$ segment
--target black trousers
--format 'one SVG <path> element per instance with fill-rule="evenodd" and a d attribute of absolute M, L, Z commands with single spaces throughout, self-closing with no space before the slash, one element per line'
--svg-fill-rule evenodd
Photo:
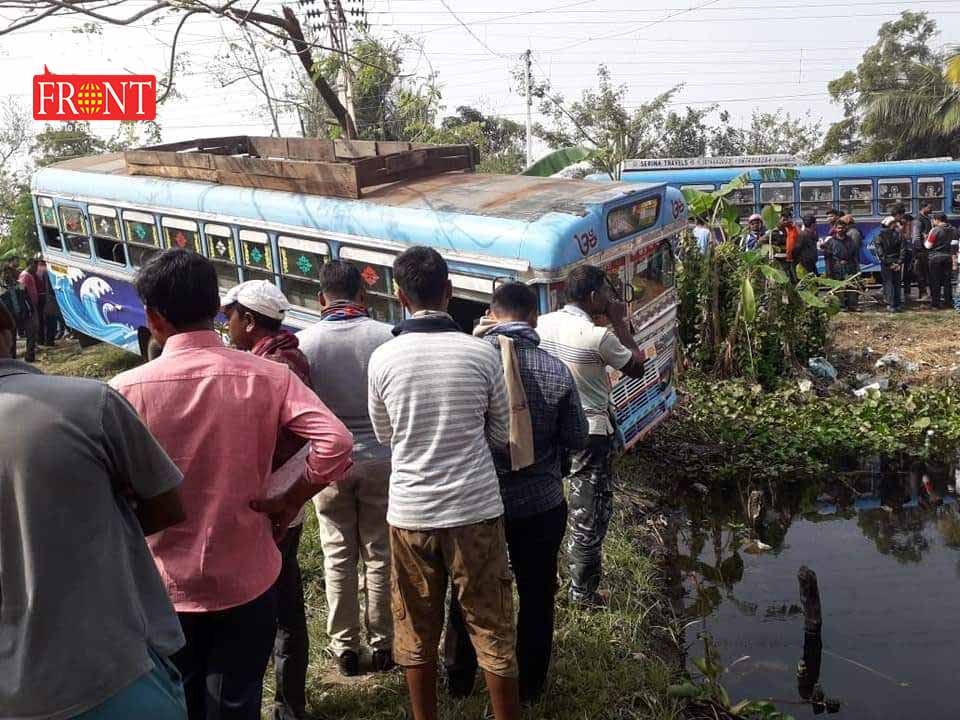
<path fill-rule="evenodd" d="M 268 663 L 276 632 L 276 591 L 272 586 L 266 593 L 248 603 L 221 611 L 178 614 L 187 644 L 171 658 L 183 677 L 189 720 L 260 720 L 263 677 Z"/>
<path fill-rule="evenodd" d="M 505 528 L 509 556 L 516 583 L 519 602 L 517 626 L 517 657 L 519 669 L 520 698 L 524 701 L 534 701 L 544 690 L 552 652 L 557 584 L 558 559 L 567 521 L 567 504 L 563 503 L 553 509 L 530 517 L 506 521 Z M 453 694 L 464 695 L 472 691 L 477 665 L 476 656 L 467 634 L 458 603 L 453 597 L 449 614 L 445 652 L 445 665 Z"/>
<path fill-rule="evenodd" d="M 591 601 L 595 598 L 602 576 L 602 549 L 612 515 L 614 502 L 613 483 L 614 435 L 590 434 L 586 449 L 571 454 L 571 471 L 568 476 L 570 509 L 569 518 L 570 533 L 567 544 L 568 561 L 571 581 L 570 596 L 573 601 Z"/>
<path fill-rule="evenodd" d="M 302 720 L 305 716 L 305 688 L 308 663 L 309 644 L 301 573 L 298 561 L 298 551 L 303 527 L 290 528 L 279 546 L 283 563 L 276 585 L 277 603 L 277 629 L 273 652 L 276 685 L 273 714 L 274 720 Z"/>
<path fill-rule="evenodd" d="M 931 298 L 931 304 L 933 308 L 952 307 L 953 303 L 953 298 L 951 282 L 952 268 L 952 259 L 950 255 L 937 253 L 929 255 L 929 274 Z"/>
<path fill-rule="evenodd" d="M 916 249 L 915 247 L 912 267 L 911 271 L 913 279 L 916 281 L 918 289 L 918 297 L 922 298 L 926 296 L 929 288 L 929 258 L 927 249 Z M 905 293 L 909 293 L 908 289 L 905 285 Z"/>
<path fill-rule="evenodd" d="M 881 265 L 881 275 L 883 286 L 883 291 L 885 300 L 889 309 L 893 310 L 901 308 L 903 304 L 902 285 L 902 270 L 895 271 L 890 267 L 886 265 Z"/>

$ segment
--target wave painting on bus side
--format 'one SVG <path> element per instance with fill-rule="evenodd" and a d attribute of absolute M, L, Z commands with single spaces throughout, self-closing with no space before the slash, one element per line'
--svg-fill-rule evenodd
<path fill-rule="evenodd" d="M 48 269 L 54 291 L 66 324 L 76 331 L 118 346 L 135 353 L 140 353 L 137 325 L 143 325 L 141 306 L 133 288 L 129 283 L 85 272 L 77 268 L 69 268 L 50 262 Z"/>

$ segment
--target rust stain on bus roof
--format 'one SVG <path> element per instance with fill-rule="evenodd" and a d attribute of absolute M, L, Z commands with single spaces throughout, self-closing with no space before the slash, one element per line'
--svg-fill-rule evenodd
<path fill-rule="evenodd" d="M 532 220 L 551 212 L 585 215 L 589 205 L 605 202 L 624 193 L 637 190 L 637 185 L 599 183 L 591 181 L 466 173 L 452 173 L 423 179 L 395 183 L 364 192 L 364 201 L 393 206 L 427 209 L 434 211 L 486 215 Z"/>

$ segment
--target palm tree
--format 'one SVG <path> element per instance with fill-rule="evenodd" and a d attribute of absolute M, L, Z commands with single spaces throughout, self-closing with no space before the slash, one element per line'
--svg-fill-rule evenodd
<path fill-rule="evenodd" d="M 915 139 L 922 138 L 950 139 L 960 133 L 960 45 L 950 47 L 945 54 L 942 67 L 916 64 L 907 75 L 912 81 L 909 87 L 902 80 L 894 88 L 874 93 L 868 98 L 868 108 L 865 118 L 866 123 L 890 124 L 902 127 L 907 135 Z"/>

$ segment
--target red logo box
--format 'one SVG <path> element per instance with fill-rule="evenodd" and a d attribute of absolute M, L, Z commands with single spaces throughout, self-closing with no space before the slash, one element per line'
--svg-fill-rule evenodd
<path fill-rule="evenodd" d="M 44 74 L 33 76 L 33 116 L 35 120 L 63 121 L 70 120 L 154 120 L 156 116 L 156 95 L 157 83 L 155 75 L 61 75 L 50 73 L 45 65 Z"/>

